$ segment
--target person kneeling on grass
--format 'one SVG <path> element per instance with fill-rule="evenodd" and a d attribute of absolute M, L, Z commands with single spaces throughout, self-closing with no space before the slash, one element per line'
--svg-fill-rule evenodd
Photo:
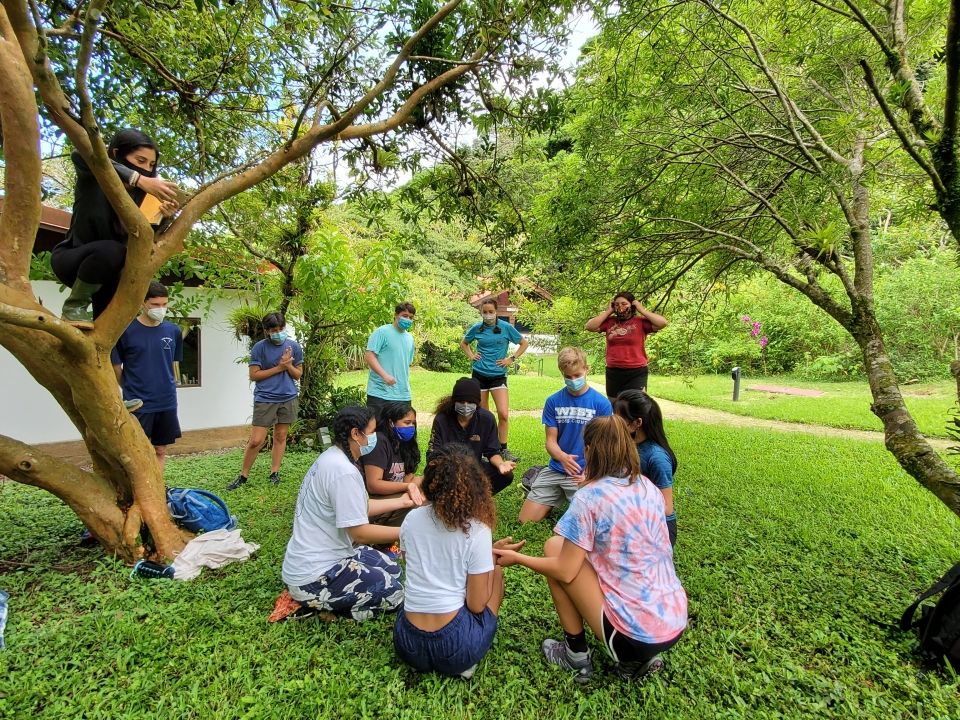
<path fill-rule="evenodd" d="M 428 462 L 421 487 L 430 504 L 410 511 L 400 528 L 400 543 L 406 562 L 406 599 L 394 626 L 394 644 L 399 657 L 420 672 L 434 671 L 451 676 L 472 677 L 477 665 L 490 649 L 497 626 L 497 618 L 504 593 L 503 569 L 494 564 L 491 548 L 518 550 L 524 543 L 511 543 L 509 537 L 491 544 L 495 515 L 495 507 L 488 479 L 468 447 L 454 442 L 436 451 Z"/>
<path fill-rule="evenodd" d="M 384 554 L 367 545 L 393 543 L 399 539 L 399 529 L 371 524 L 368 517 L 417 504 L 408 493 L 390 500 L 369 500 L 356 460 L 376 447 L 375 413 L 369 408 L 347 406 L 339 412 L 333 421 L 334 445 L 321 454 L 307 472 L 297 498 L 292 535 L 287 546 L 282 568 L 282 578 L 294 600 L 318 610 L 350 615 L 356 620 L 368 619 L 381 612 L 394 610 L 404 601 L 399 566 Z"/>
<path fill-rule="evenodd" d="M 544 557 L 531 557 L 509 549 L 494 548 L 498 566 L 520 564 L 546 576 L 565 640 L 546 639 L 541 646 L 548 662 L 576 671 L 578 682 L 588 682 L 594 668 L 584 633 L 585 621 L 616 663 L 617 672 L 626 679 L 641 679 L 664 667 L 659 654 L 677 643 L 687 624 L 687 597 L 675 571 L 664 511 L 664 498 L 657 488 L 641 476 L 636 448 L 624 421 L 619 416 L 595 418 L 585 427 L 586 467 L 584 482 L 554 529 L 555 535 L 544 545 Z"/>

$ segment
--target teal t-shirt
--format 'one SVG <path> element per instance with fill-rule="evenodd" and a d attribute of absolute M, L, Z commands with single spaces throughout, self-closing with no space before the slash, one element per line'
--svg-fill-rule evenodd
<path fill-rule="evenodd" d="M 414 358 L 414 340 L 409 332 L 397 329 L 392 323 L 377 328 L 369 337 L 366 350 L 374 353 L 383 369 L 398 381 L 392 386 L 386 384 L 381 377 L 371 370 L 368 375 L 367 394 L 377 398 L 393 401 L 411 401 L 409 370 Z"/>
<path fill-rule="evenodd" d="M 522 337 L 515 327 L 508 322 L 498 319 L 495 326 L 487 326 L 480 322 L 470 327 L 465 336 L 465 340 L 468 344 L 475 340 L 477 343 L 476 350 L 481 359 L 474 361 L 472 367 L 477 373 L 486 377 L 500 377 L 506 375 L 507 368 L 498 366 L 495 361 L 506 358 L 510 342 L 518 344 L 522 341 Z M 496 333 L 494 328 L 499 328 L 500 332 Z"/>

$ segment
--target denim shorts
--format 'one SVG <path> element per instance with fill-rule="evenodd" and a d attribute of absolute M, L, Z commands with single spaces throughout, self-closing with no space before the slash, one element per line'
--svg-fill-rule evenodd
<path fill-rule="evenodd" d="M 432 632 L 421 630 L 409 622 L 402 609 L 398 614 L 394 628 L 394 646 L 399 657 L 420 672 L 434 671 L 445 675 L 456 676 L 479 662 L 487 653 L 492 645 L 497 627 L 497 617 L 488 607 L 480 614 L 473 613 L 464 605 L 449 623 L 438 631 Z"/>

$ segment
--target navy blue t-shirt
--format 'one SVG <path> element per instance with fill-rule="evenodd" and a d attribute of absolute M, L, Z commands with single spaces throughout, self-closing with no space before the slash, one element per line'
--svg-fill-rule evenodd
<path fill-rule="evenodd" d="M 641 473 L 648 478 L 662 491 L 673 487 L 673 468 L 670 456 L 663 447 L 651 440 L 636 444 L 640 460 Z M 676 512 L 666 516 L 666 520 L 676 520 Z"/>
<path fill-rule="evenodd" d="M 135 318 L 121 336 L 111 353 L 112 365 L 123 365 L 122 384 L 125 399 L 141 399 L 144 404 L 138 412 L 149 413 L 175 410 L 177 406 L 176 383 L 172 363 L 183 360 L 182 335 L 179 327 L 172 322 L 164 321 L 153 327 L 147 326 Z"/>
<path fill-rule="evenodd" d="M 278 346 L 268 339 L 264 339 L 257 342 L 252 348 L 249 366 L 256 366 L 263 370 L 268 370 L 277 367 L 286 349 L 290 346 L 292 354 L 293 367 L 300 367 L 304 360 L 302 348 L 297 342 L 287 339 Z M 255 403 L 283 403 L 298 397 L 299 391 L 297 382 L 285 371 L 259 381 L 255 383 L 254 399 Z"/>

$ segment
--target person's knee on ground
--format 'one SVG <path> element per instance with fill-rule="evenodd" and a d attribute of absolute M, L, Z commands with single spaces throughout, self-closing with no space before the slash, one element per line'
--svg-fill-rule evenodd
<path fill-rule="evenodd" d="M 518 519 L 519 523 L 538 522 L 547 517 L 551 509 L 551 506 L 542 504 L 529 500 L 525 500 L 519 512 Z"/>

